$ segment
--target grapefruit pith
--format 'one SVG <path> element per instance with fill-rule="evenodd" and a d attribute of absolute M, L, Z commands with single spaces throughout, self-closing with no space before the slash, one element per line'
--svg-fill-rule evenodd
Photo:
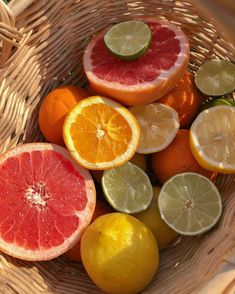
<path fill-rule="evenodd" d="M 2 155 L 0 159 L 0 250 L 12 256 L 26 260 L 48 260 L 57 257 L 69 249 L 80 239 L 81 235 L 90 222 L 94 211 L 96 197 L 94 183 L 88 171 L 78 165 L 70 156 L 68 152 L 65 148 L 55 145 L 44 143 L 33 143 L 19 146 Z"/>
<path fill-rule="evenodd" d="M 89 43 L 84 52 L 83 59 L 84 70 L 89 81 L 93 88 L 101 94 L 116 99 L 123 104 L 128 105 L 134 105 L 147 104 L 152 102 L 169 92 L 183 75 L 188 64 L 189 58 L 189 43 L 184 33 L 178 28 L 168 21 L 150 17 L 141 18 L 149 27 L 152 33 L 152 44 L 145 54 L 136 60 L 128 61 L 122 60 L 112 54 L 105 45 L 104 40 L 104 36 L 109 28 L 105 29 L 95 36 Z"/>

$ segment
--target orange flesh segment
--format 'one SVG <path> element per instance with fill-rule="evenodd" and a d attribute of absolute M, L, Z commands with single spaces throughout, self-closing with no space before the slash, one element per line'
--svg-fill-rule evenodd
<path fill-rule="evenodd" d="M 107 162 L 112 161 L 117 157 L 123 154 L 127 149 L 132 137 L 132 130 L 127 121 L 113 108 L 100 102 L 83 108 L 76 118 L 76 121 L 71 126 L 70 130 L 75 147 L 80 156 L 85 160 L 91 163 Z"/>

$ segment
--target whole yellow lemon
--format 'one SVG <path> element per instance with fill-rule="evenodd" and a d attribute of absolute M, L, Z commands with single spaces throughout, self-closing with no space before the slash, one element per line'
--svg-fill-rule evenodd
<path fill-rule="evenodd" d="M 160 187 L 153 186 L 153 199 L 151 205 L 145 210 L 141 212 L 134 215 L 137 218 L 148 226 L 152 231 L 157 240 L 157 241 L 159 248 L 162 248 L 169 244 L 177 235 L 178 234 L 169 227 L 167 225 L 161 218 L 159 211 L 158 204 L 158 198 L 160 191 Z"/>
<path fill-rule="evenodd" d="M 89 226 L 83 235 L 81 241 L 81 255 L 83 264 L 88 274 L 96 285 L 104 291 L 109 293 L 124 294 L 128 294 L 137 293 L 146 287 L 152 280 L 159 266 L 159 255 L 156 240 L 150 229 L 144 223 L 129 215 L 122 213 L 111 213 L 99 217 Z"/>

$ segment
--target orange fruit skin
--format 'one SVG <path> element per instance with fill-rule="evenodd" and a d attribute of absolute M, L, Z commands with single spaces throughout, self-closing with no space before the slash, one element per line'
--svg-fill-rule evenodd
<path fill-rule="evenodd" d="M 110 213 L 115 211 L 105 202 L 97 199 L 94 213 L 92 218 L 91 223 L 97 218 L 102 215 Z M 78 243 L 64 254 L 65 256 L 74 261 L 78 261 L 81 262 L 80 247 L 80 241 L 79 239 Z"/>
<path fill-rule="evenodd" d="M 63 124 L 66 116 L 73 107 L 81 100 L 85 98 L 90 96 L 90 94 L 80 87 L 68 85 L 66 86 L 62 86 L 55 89 L 48 94 L 43 101 L 40 108 L 39 113 L 39 126 L 42 133 L 49 142 L 60 145 L 64 145 L 63 134 Z"/>
<path fill-rule="evenodd" d="M 180 123 L 180 127 L 183 128 L 189 126 L 197 114 L 202 103 L 204 99 L 202 94 L 198 90 L 195 85 L 193 75 L 189 72 L 186 71 L 183 77 L 179 80 L 174 88 L 167 94 L 158 100 L 157 102 L 167 105 L 173 108 L 178 112 Z"/>
<path fill-rule="evenodd" d="M 179 173 L 188 172 L 193 172 L 198 173 L 205 176 L 213 181 L 218 177 L 216 172 L 209 171 L 204 169 L 198 164 L 191 151 L 189 143 L 189 131 L 181 129 L 178 132 L 175 138 L 171 144 L 167 148 L 160 152 L 154 153 L 151 158 L 151 162 L 153 171 L 155 175 L 162 184 L 164 183 L 173 176 Z"/>

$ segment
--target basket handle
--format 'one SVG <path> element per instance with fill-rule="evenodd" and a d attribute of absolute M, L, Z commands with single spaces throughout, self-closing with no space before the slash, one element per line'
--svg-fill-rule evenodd
<path fill-rule="evenodd" d="M 11 54 L 12 49 L 14 46 L 17 47 L 19 46 L 19 43 L 22 37 L 22 35 L 15 27 L 15 18 L 12 14 L 10 9 L 9 8 L 4 2 L 0 0 L 0 67 L 7 61 Z"/>

